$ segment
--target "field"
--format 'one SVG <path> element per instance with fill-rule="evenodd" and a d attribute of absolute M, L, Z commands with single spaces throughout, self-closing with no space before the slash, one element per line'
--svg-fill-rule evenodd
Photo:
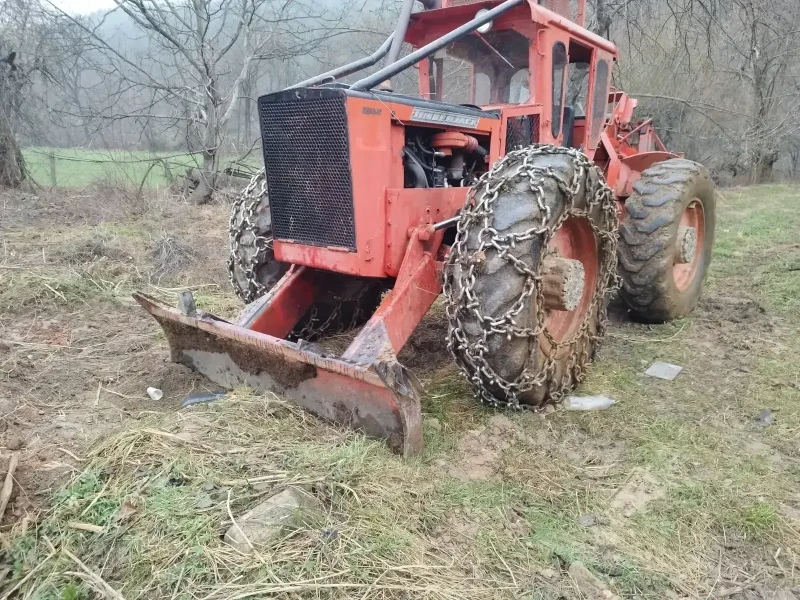
<path fill-rule="evenodd" d="M 186 169 L 202 167 L 202 155 L 173 152 L 115 151 L 37 147 L 23 148 L 26 167 L 32 180 L 40 186 L 57 186 L 76 188 L 98 183 L 113 183 L 123 186 L 165 187 L 185 174 Z M 243 163 L 237 163 L 235 157 L 227 157 L 222 160 L 222 168 L 233 166 L 249 169 L 260 160 L 257 152 L 248 156 Z"/>
<path fill-rule="evenodd" d="M 658 327 L 631 323 L 616 305 L 608 335 L 579 393 L 609 394 L 618 404 L 603 412 L 496 413 L 476 405 L 467 386 L 447 357 L 441 308 L 435 308 L 401 357 L 425 383 L 425 453 L 407 461 L 389 453 L 381 442 L 323 423 L 276 397 L 239 390 L 214 403 L 178 410 L 184 394 L 210 384 L 169 360 L 162 331 L 129 298 L 135 288 L 174 302 L 180 289 L 194 288 L 200 307 L 228 317 L 241 307 L 228 286 L 226 269 L 227 205 L 195 207 L 157 190 L 134 190 L 100 186 L 29 194 L 0 192 L 0 407 L 3 474 L 12 450 L 20 454 L 13 495 L 3 524 L 0 598 L 74 599 L 85 598 L 146 599 L 341 598 L 531 599 L 596 598 L 576 574 L 579 561 L 619 598 L 800 599 L 800 248 L 800 189 L 776 185 L 723 191 L 719 196 L 716 252 L 703 300 L 691 317 Z M 268 496 L 293 485 L 313 494 L 317 506 L 270 544 L 243 555 L 221 540 L 231 521 Z M 656 359 L 683 365 L 684 372 L 672 383 L 646 377 L 642 372 Z M 152 402 L 144 392 L 149 385 L 164 390 L 164 399 Z"/>

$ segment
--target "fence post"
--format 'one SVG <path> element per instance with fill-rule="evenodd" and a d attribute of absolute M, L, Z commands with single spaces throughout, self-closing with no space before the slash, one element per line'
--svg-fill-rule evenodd
<path fill-rule="evenodd" d="M 51 186 L 55 187 L 57 185 L 56 172 L 56 160 L 54 152 L 49 152 L 49 160 L 50 174 Z"/>

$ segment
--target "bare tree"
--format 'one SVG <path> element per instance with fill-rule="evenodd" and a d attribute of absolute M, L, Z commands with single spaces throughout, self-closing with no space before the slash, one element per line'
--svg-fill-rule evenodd
<path fill-rule="evenodd" d="M 20 68 L 16 63 L 16 53 L 12 51 L 5 56 L 0 58 L 0 186 L 17 187 L 25 177 L 24 165 L 16 134 L 13 125 L 14 116 L 17 111 L 21 96 L 21 83 L 24 77 Z"/>
<path fill-rule="evenodd" d="M 784 157 L 788 166 L 792 155 L 791 141 L 800 129 L 800 94 L 798 60 L 800 49 L 800 5 L 794 0 L 589 0 L 591 25 L 595 30 L 617 42 L 624 56 L 615 75 L 615 83 L 642 99 L 642 109 L 652 115 L 664 137 L 678 149 L 710 165 L 721 175 L 726 172 L 739 180 L 756 183 L 772 178 L 775 165 Z"/>
<path fill-rule="evenodd" d="M 85 107 L 83 117 L 112 120 L 128 119 L 156 131 L 184 131 L 189 145 L 199 146 L 202 157 L 202 178 L 192 197 L 199 204 L 210 198 L 227 134 L 227 125 L 236 111 L 244 89 L 253 76 L 253 63 L 282 59 L 309 53 L 326 39 L 341 32 L 340 26 L 348 6 L 333 11 L 309 0 L 115 0 L 117 7 L 96 20 L 73 17 L 53 6 L 61 18 L 69 19 L 82 32 L 91 51 L 84 56 L 84 67 L 103 82 L 104 97 L 94 96 L 91 106 Z M 123 13 L 142 38 L 122 39 L 115 31 L 112 22 Z"/>

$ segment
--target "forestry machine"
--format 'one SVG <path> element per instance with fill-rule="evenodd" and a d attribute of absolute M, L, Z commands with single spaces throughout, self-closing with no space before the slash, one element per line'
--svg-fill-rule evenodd
<path fill-rule="evenodd" d="M 607 298 L 617 290 L 635 318 L 655 323 L 686 315 L 696 305 L 711 256 L 715 216 L 715 190 L 707 169 L 667 150 L 649 120 L 633 120 L 637 101 L 610 85 L 618 48 L 585 28 L 585 0 L 532 0 L 425 0 L 425 10 L 411 12 L 415 0 L 404 0 L 396 29 L 375 53 L 258 100 L 264 167 L 234 204 L 230 221 L 230 280 L 247 305 L 233 322 L 196 309 L 188 292 L 177 310 L 138 293 L 135 297 L 165 330 L 173 358 L 228 389 L 242 385 L 283 394 L 317 415 L 386 439 L 390 447 L 407 455 L 422 449 L 420 384 L 396 357 L 441 293 L 449 350 L 482 402 L 499 408 L 536 408 L 560 399 L 582 379 L 605 330 Z M 359 327 L 347 349 L 335 357 L 316 340 Z M 342 79 L 384 60 L 384 66 L 348 85 Z"/>

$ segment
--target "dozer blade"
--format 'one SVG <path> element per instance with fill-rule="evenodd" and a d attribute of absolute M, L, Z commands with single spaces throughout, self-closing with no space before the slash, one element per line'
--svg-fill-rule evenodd
<path fill-rule="evenodd" d="M 357 364 L 327 357 L 303 350 L 298 344 L 233 324 L 198 310 L 197 316 L 189 316 L 138 292 L 133 298 L 159 322 L 166 335 L 173 361 L 186 365 L 222 387 L 229 388 L 245 385 L 260 391 L 271 391 L 293 399 L 297 404 L 322 418 L 364 431 L 367 435 L 384 438 L 392 449 L 409 456 L 422 448 L 420 396 L 420 383 L 393 356 L 367 364 Z"/>

